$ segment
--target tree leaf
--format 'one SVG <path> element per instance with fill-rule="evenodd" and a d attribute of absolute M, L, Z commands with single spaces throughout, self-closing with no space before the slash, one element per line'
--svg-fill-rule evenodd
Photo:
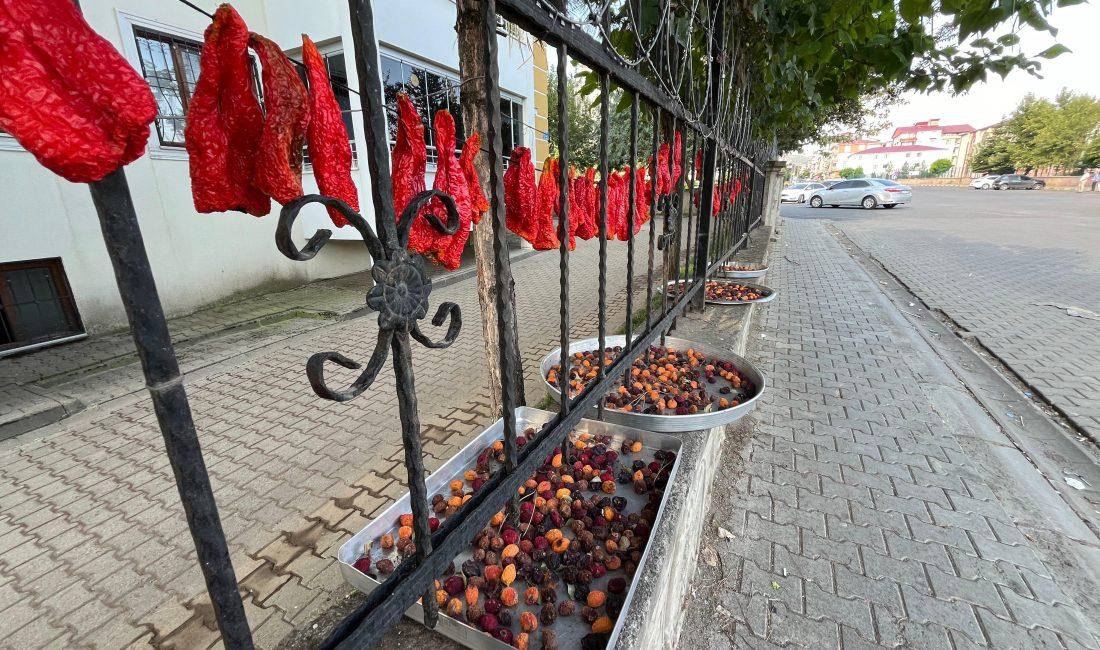
<path fill-rule="evenodd" d="M 1069 48 L 1061 44 L 1055 44 L 1037 55 L 1042 58 L 1051 59 L 1055 58 L 1065 53 L 1072 52 Z"/>

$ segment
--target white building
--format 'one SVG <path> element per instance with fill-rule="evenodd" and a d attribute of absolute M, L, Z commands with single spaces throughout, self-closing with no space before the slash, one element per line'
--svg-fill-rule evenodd
<path fill-rule="evenodd" d="M 273 245 L 277 212 L 260 219 L 238 213 L 198 214 L 193 209 L 183 135 L 187 102 L 197 76 L 202 34 L 210 19 L 179 2 L 147 2 L 143 0 L 82 0 L 80 6 L 91 26 L 116 46 L 151 83 L 161 109 L 145 155 L 125 168 L 161 298 L 168 315 L 178 315 L 237 294 L 367 269 L 370 261 L 356 231 L 349 227 L 337 230 L 333 242 L 308 264 L 285 259 Z M 126 321 L 87 186 L 67 182 L 43 168 L 10 137 L 0 135 L 0 353 L 124 325 Z M 422 0 L 412 5 L 401 0 L 374 0 L 374 15 L 388 100 L 403 86 L 422 101 L 429 92 L 428 115 L 448 105 L 460 122 L 457 100 L 458 59 L 454 1 Z M 237 0 L 234 4 L 252 30 L 274 39 L 296 59 L 306 32 L 326 55 L 331 77 L 355 90 L 358 84 L 346 1 Z M 505 152 L 515 145 L 534 146 L 534 92 L 530 45 L 500 30 L 499 39 L 500 73 L 505 121 L 514 128 L 504 142 Z M 338 98 L 347 109 L 353 145 L 364 141 L 358 96 L 335 87 Z M 311 206 L 296 226 L 301 242 L 318 227 L 333 228 L 320 206 Z M 372 220 L 368 166 L 357 163 L 353 173 L 365 217 Z M 305 192 L 317 191 L 307 167 Z M 435 166 L 430 157 L 428 187 Z M 199 3 L 212 11 L 217 2 Z"/>
<path fill-rule="evenodd" d="M 948 152 L 941 157 L 951 161 L 952 165 L 949 175 L 963 175 L 968 173 L 968 162 L 975 145 L 976 129 L 969 124 L 957 124 L 943 125 L 938 118 L 895 128 L 891 138 L 891 145 L 921 145 L 944 149 Z"/>
<path fill-rule="evenodd" d="M 926 169 L 936 160 L 949 157 L 949 149 L 922 145 L 888 145 L 868 148 L 852 155 L 849 160 L 848 167 L 862 167 L 865 175 L 872 177 L 889 177 L 895 173 L 900 177 L 917 174 Z"/>

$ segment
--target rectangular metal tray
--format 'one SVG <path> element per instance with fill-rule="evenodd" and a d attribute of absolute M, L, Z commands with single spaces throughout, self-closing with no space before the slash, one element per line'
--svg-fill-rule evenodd
<path fill-rule="evenodd" d="M 340 571 L 346 582 L 363 593 L 369 593 L 380 584 L 377 580 L 355 569 L 353 564 L 362 554 L 364 544 L 374 541 L 387 532 L 396 534 L 399 515 L 411 512 L 410 495 L 406 493 L 343 545 L 339 551 Z M 625 438 L 641 441 L 647 458 L 656 450 L 674 451 L 677 455 L 670 473 L 669 484 L 676 480 L 682 443 L 678 438 L 660 433 L 592 420 L 583 419 L 575 428 L 575 432 L 612 436 L 612 449 Z M 449 493 L 448 483 L 476 465 L 477 456 L 486 446 L 503 437 L 503 420 L 497 420 L 427 478 L 426 483 L 428 496 Z M 511 647 L 463 622 L 457 620 L 441 612 L 436 631 L 468 648 L 479 650 L 506 650 Z M 560 649 L 568 650 L 580 647 L 580 641 L 590 630 L 580 617 L 579 613 L 567 618 L 560 616 L 552 628 L 558 635 Z M 554 417 L 554 413 L 520 406 L 516 409 L 517 431 L 521 434 L 528 427 L 540 427 Z M 625 603 L 606 647 L 614 648 L 634 594 L 635 581 L 631 578 Z M 628 488 L 615 493 L 627 498 L 631 511 L 637 510 L 648 497 L 636 495 Z M 423 623 L 422 608 L 418 603 L 406 610 L 406 616 Z M 372 548 L 372 564 L 380 557 L 397 558 L 396 552 Z M 524 606 L 522 602 L 512 609 L 516 621 L 521 611 L 538 612 L 538 606 Z M 662 499 L 650 538 L 656 533 L 664 514 L 665 503 Z M 609 578 L 626 575 L 616 572 L 593 582 L 593 588 L 604 588 Z M 649 553 L 647 544 L 635 575 L 642 575 Z M 467 549 L 455 559 L 456 567 L 471 556 L 472 549 Z M 558 587 L 558 602 L 569 597 L 562 581 Z M 540 631 L 532 635 L 531 647 L 538 647 Z"/>

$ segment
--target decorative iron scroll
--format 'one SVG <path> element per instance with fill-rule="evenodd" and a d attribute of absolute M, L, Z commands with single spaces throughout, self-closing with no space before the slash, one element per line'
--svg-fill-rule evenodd
<path fill-rule="evenodd" d="M 305 195 L 287 204 L 281 211 L 276 232 L 276 246 L 289 259 L 308 262 L 329 242 L 332 232 L 327 229 L 317 230 L 300 250 L 291 237 L 293 225 L 302 208 L 314 202 L 338 210 L 361 235 L 374 263 L 370 272 L 375 283 L 366 296 L 366 304 L 378 313 L 379 334 L 373 354 L 358 378 L 346 390 L 334 390 L 324 380 L 324 366 L 328 361 L 349 369 L 359 369 L 363 365 L 336 351 L 315 353 L 307 362 L 306 373 L 313 389 L 319 397 L 341 402 L 356 398 L 370 386 L 386 361 L 395 331 L 405 332 L 426 347 L 436 349 L 447 348 L 456 340 L 461 328 L 460 306 L 452 302 L 441 303 L 431 321 L 436 328 L 448 324 L 443 340 L 433 341 L 421 331 L 418 321 L 426 317 L 429 307 L 428 300 L 432 285 L 420 255 L 410 255 L 406 249 L 412 223 L 426 203 L 434 198 L 444 204 L 448 220 L 445 224 L 433 213 L 422 214 L 439 233 L 454 234 L 459 226 L 459 213 L 452 197 L 438 190 L 427 190 L 416 195 L 405 208 L 397 222 L 397 245 L 384 246 L 366 220 L 340 199 L 318 195 Z"/>

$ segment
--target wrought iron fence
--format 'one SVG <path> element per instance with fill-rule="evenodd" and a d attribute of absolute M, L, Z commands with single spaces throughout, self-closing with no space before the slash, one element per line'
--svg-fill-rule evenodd
<path fill-rule="evenodd" d="M 283 207 L 276 234 L 277 248 L 290 259 L 308 262 L 325 244 L 332 233 L 319 229 L 301 249 L 291 239 L 291 227 L 301 208 L 315 202 L 338 209 L 360 232 L 372 261 L 375 284 L 366 301 L 380 313 L 377 346 L 357 379 L 348 388 L 332 387 L 325 379 L 326 362 L 354 369 L 362 366 L 338 352 L 320 352 L 309 358 L 305 371 L 316 394 L 335 401 L 351 400 L 368 388 L 392 352 L 416 542 L 416 557 L 403 563 L 332 633 L 323 647 L 372 648 L 420 597 L 428 626 L 438 619 L 432 583 L 495 513 L 503 509 L 524 482 L 592 407 L 602 410 L 602 397 L 629 371 L 632 361 L 667 334 L 687 308 L 702 306 L 704 280 L 740 248 L 762 217 L 764 176 L 760 164 L 774 155 L 774 148 L 752 138 L 751 112 L 742 81 L 751 72 L 736 56 L 737 31 L 728 27 L 732 2 L 699 0 L 691 6 L 657 2 L 665 16 L 647 27 L 634 12 L 639 2 L 570 2 L 568 14 L 538 0 L 481 0 L 477 37 L 488 43 L 484 63 L 489 71 L 481 101 L 489 115 L 484 150 L 490 165 L 488 190 L 495 266 L 497 325 L 500 340 L 507 342 L 515 319 L 505 222 L 502 139 L 496 39 L 501 17 L 557 50 L 559 181 L 560 346 L 569 350 L 570 309 L 568 77 L 574 62 L 596 77 L 600 104 L 598 330 L 600 349 L 606 348 L 608 286 L 626 284 L 626 344 L 610 366 L 598 368 L 597 379 L 571 398 L 568 369 L 560 373 L 560 412 L 536 441 L 519 450 L 516 427 L 518 349 L 506 345 L 500 360 L 505 465 L 460 509 L 431 534 L 410 341 L 443 349 L 457 338 L 462 323 L 458 305 L 443 302 L 434 313 L 433 326 L 447 326 L 442 340 L 432 340 L 417 323 L 427 315 L 431 285 L 420 258 L 406 253 L 410 224 L 422 205 L 434 197 L 446 205 L 448 222 L 430 218 L 436 229 L 453 234 L 459 223 L 455 202 L 437 190 L 420 193 L 399 216 L 393 210 L 385 111 L 371 1 L 349 0 L 366 137 L 360 154 L 368 164 L 377 233 L 363 217 L 335 198 L 305 196 Z M 92 185 L 92 193 L 212 603 L 226 648 L 254 647 L 196 432 L 124 175 L 121 170 Z M 629 97 L 630 164 L 648 157 L 650 179 L 658 178 L 659 146 L 679 131 L 682 174 L 674 175 L 674 154 L 667 157 L 675 188 L 661 197 L 654 181 L 649 188 L 652 213 L 646 231 L 635 232 L 638 174 L 629 174 L 626 277 L 612 280 L 607 272 L 609 155 L 612 85 Z M 639 245 L 647 247 L 645 277 L 645 327 L 635 333 L 634 257 Z M 610 43 L 617 24 L 635 39 L 629 53 Z M 639 142 L 639 122 L 646 118 L 653 126 L 651 143 Z"/>

